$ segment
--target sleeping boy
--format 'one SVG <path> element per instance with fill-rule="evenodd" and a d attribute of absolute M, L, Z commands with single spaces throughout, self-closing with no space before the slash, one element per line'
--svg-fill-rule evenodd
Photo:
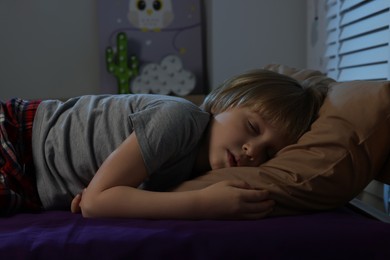
<path fill-rule="evenodd" d="M 42 102 L 14 99 L 0 105 L 1 150 L 0 199 L 2 214 L 39 209 L 49 210 L 68 209 L 72 203 L 72 210 L 76 212 L 80 210 L 85 217 L 118 217 L 160 219 L 168 218 L 193 219 L 256 219 L 264 217 L 272 210 L 274 202 L 268 198 L 268 192 L 256 189 L 242 181 L 223 181 L 199 190 L 176 192 L 166 192 L 180 183 L 210 170 L 240 166 L 256 167 L 275 155 L 280 149 L 296 141 L 308 129 L 315 118 L 327 91 L 326 87 L 320 86 L 305 87 L 290 77 L 266 70 L 255 70 L 237 76 L 227 81 L 208 95 L 200 108 L 181 98 L 153 95 L 89 95 L 70 99 L 66 102 L 47 100 Z"/>

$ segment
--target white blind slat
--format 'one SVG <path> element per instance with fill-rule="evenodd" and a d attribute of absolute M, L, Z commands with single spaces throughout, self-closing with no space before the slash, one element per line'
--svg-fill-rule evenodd
<path fill-rule="evenodd" d="M 334 30 L 329 32 L 328 31 L 326 42 L 326 44 L 336 43 L 336 42 L 338 39 L 338 34 L 336 30 Z"/>
<path fill-rule="evenodd" d="M 349 0 L 345 1 L 342 1 L 340 8 L 341 13 L 342 12 L 355 6 L 365 1 L 366 0 Z"/>
<path fill-rule="evenodd" d="M 333 2 L 329 4 L 328 3 L 328 7 L 327 18 L 329 18 L 337 15 L 338 11 L 337 1 L 335 1 Z"/>
<path fill-rule="evenodd" d="M 325 57 L 329 57 L 334 56 L 337 54 L 337 45 L 335 44 L 331 44 L 333 45 L 328 45 L 326 49 L 325 56 Z"/>
<path fill-rule="evenodd" d="M 377 48 L 365 50 L 360 52 L 354 53 L 352 53 L 345 55 L 340 56 L 340 60 L 339 65 L 340 68 L 361 65 L 365 64 L 380 63 L 385 63 L 387 60 L 388 55 L 389 57 L 389 47 L 390 46 L 386 45 Z"/>
<path fill-rule="evenodd" d="M 328 71 L 327 76 L 333 79 L 337 80 L 338 78 L 338 73 L 336 71 L 332 70 L 330 71 Z"/>
<path fill-rule="evenodd" d="M 382 14 L 375 16 L 369 18 L 361 21 L 358 23 L 351 24 L 341 28 L 340 36 L 340 40 L 353 37 L 357 35 L 363 34 L 372 31 L 388 26 L 389 18 L 389 13 L 382 13 Z"/>
<path fill-rule="evenodd" d="M 333 70 L 331 69 L 335 70 L 337 67 L 337 59 L 334 57 L 330 57 L 332 58 L 328 58 L 326 68 L 328 70 Z"/>
<path fill-rule="evenodd" d="M 358 67 L 350 68 L 343 69 L 339 71 L 339 75 L 338 81 L 364 80 L 375 80 L 386 79 L 388 76 L 388 65 L 386 64 L 374 64 L 376 65 L 371 65 Z"/>
<path fill-rule="evenodd" d="M 326 29 L 327 31 L 336 30 L 338 26 L 338 22 L 337 17 L 331 17 L 333 18 L 329 18 L 327 22 L 327 26 Z"/>
<path fill-rule="evenodd" d="M 342 26 L 349 23 L 356 21 L 368 16 L 384 10 L 388 8 L 389 8 L 389 1 L 382 0 L 378 0 L 376 1 L 371 1 L 373 2 L 366 1 L 365 0 L 366 4 L 360 5 L 358 8 L 343 12 L 343 10 L 341 10 L 341 18 L 340 25 Z M 347 2 L 351 2 L 349 1 L 346 1 L 343 3 Z"/>
<path fill-rule="evenodd" d="M 328 7 L 333 5 L 337 3 L 337 0 L 326 0 L 326 4 Z"/>
<path fill-rule="evenodd" d="M 343 41 L 340 44 L 339 53 L 342 54 L 350 52 L 352 52 L 376 46 L 385 44 L 389 42 L 389 30 L 383 30 L 381 31 L 380 31 L 359 37 Z"/>

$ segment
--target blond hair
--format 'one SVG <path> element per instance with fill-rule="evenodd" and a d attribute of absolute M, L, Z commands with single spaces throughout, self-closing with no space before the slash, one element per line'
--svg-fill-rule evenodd
<path fill-rule="evenodd" d="M 262 117 L 265 120 L 286 137 L 291 143 L 295 143 L 303 133 L 307 131 L 312 123 L 315 119 L 326 95 L 327 91 L 327 86 L 319 84 L 315 84 L 310 86 L 304 83 L 300 84 L 296 79 L 271 71 L 258 69 L 237 76 L 225 82 L 219 87 L 213 90 L 205 99 L 201 107 L 206 111 L 212 114 L 218 114 L 235 107 L 248 107 L 253 111 L 259 113 Z"/>

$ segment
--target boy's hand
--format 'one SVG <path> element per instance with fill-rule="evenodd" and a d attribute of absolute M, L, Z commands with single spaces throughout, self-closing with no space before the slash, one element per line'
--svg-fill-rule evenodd
<path fill-rule="evenodd" d="M 81 209 L 80 205 L 82 198 L 82 196 L 85 191 L 85 188 L 83 191 L 76 195 L 73 199 L 71 203 L 71 212 L 74 213 L 81 213 Z"/>
<path fill-rule="evenodd" d="M 228 180 L 226 181 L 222 181 L 200 190 L 201 197 L 200 204 L 200 212 L 203 212 L 208 217 L 214 219 L 258 219 L 266 217 L 273 209 L 275 202 L 268 198 L 269 194 L 267 190 L 261 190 L 253 189 L 250 185 L 243 181 L 233 180 Z"/>

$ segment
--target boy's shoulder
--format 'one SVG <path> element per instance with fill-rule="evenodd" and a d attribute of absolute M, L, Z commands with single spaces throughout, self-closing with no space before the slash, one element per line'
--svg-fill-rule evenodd
<path fill-rule="evenodd" d="M 162 95 L 150 94 L 138 94 L 133 97 L 139 100 L 138 104 L 144 103 L 149 107 L 158 107 L 161 109 L 166 109 L 179 112 L 179 113 L 186 112 L 197 112 L 206 113 L 197 105 L 187 99 L 182 97 Z"/>

